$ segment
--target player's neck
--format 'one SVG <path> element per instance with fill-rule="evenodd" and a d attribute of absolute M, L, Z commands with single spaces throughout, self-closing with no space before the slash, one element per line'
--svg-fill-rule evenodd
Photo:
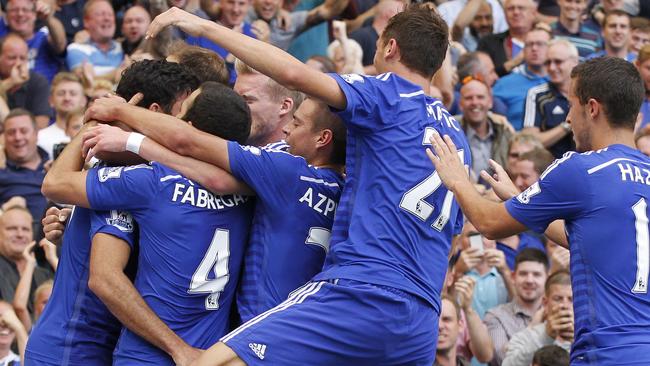
<path fill-rule="evenodd" d="M 442 366 L 454 366 L 458 363 L 456 361 L 457 355 L 457 353 L 455 347 L 451 348 L 445 352 L 437 352 L 436 355 L 436 360 L 435 358 L 436 363 Z"/>
<path fill-rule="evenodd" d="M 592 133 L 592 145 L 591 143 L 592 150 L 599 150 L 612 145 L 619 144 L 634 148 L 635 148 L 634 133 L 632 130 L 623 128 L 613 128 L 608 126 L 602 130 Z"/>
<path fill-rule="evenodd" d="M 315 167 L 323 169 L 329 169 L 334 171 L 341 175 L 345 174 L 344 173 L 344 165 L 338 164 L 334 164 L 327 162 L 322 162 L 316 161 L 314 162 L 308 161 L 309 164 Z"/>
<path fill-rule="evenodd" d="M 413 71 L 404 65 L 398 62 L 396 62 L 391 65 L 391 70 L 387 70 L 392 72 L 414 84 L 418 85 L 425 93 L 426 95 L 430 95 L 430 80 L 420 74 Z"/>

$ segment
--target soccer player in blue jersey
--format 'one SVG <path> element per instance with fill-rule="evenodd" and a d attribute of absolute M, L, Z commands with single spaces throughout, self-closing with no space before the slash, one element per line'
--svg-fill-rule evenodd
<path fill-rule="evenodd" d="M 571 106 L 567 120 L 571 124 L 577 149 L 583 153 L 570 152 L 554 162 L 531 187 L 502 204 L 482 199 L 463 174 L 462 167 L 456 160 L 454 143 L 449 139 L 434 135 L 434 149 L 437 155 L 429 154 L 443 182 L 455 194 L 468 219 L 487 237 L 505 237 L 530 228 L 536 231 L 553 230 L 553 220 L 563 219 L 566 232 L 560 231 L 554 240 L 570 248 L 571 256 L 571 273 L 575 320 L 575 338 L 571 353 L 571 365 L 650 365 L 650 296 L 648 292 L 650 249 L 648 206 L 650 199 L 650 159 L 635 149 L 633 132 L 636 119 L 644 94 L 643 82 L 633 65 L 621 59 L 608 57 L 591 60 L 577 66 L 572 70 L 569 97 Z M 492 181 L 496 187 L 508 183 Z"/>
<path fill-rule="evenodd" d="M 26 353 L 26 365 L 111 365 L 113 352 L 122 326 L 88 287 L 91 238 L 96 234 L 110 234 L 128 244 L 133 244 L 134 224 L 127 213 L 115 211 L 94 211 L 76 206 L 69 221 L 63 241 L 62 252 L 56 275 L 51 301 L 31 333 Z M 180 103 L 198 84 L 198 80 L 180 65 L 155 61 L 148 61 L 134 64 L 126 70 L 118 87 L 117 92 L 128 99 L 139 91 L 147 92 L 148 96 L 139 103 L 157 111 L 171 112 L 180 107 Z M 191 348 L 167 328 L 159 329 L 155 337 L 168 343 L 179 360 L 184 358 L 186 353 L 191 353 Z M 115 246 L 112 255 L 123 249 Z M 43 188 L 48 189 L 46 180 Z"/>
<path fill-rule="evenodd" d="M 162 124 L 157 114 L 123 103 L 114 104 L 111 100 L 101 101 L 88 110 L 87 117 L 95 119 L 117 120 L 167 146 L 172 150 L 180 150 L 184 154 L 212 164 L 220 169 L 198 166 L 190 158 L 177 155 L 148 139 L 144 140 L 140 152 L 140 157 L 168 165 L 218 194 L 256 191 L 257 201 L 245 267 L 237 302 L 241 319 L 246 321 L 279 304 L 293 291 L 308 281 L 322 269 L 326 252 L 329 248 L 332 223 L 343 185 L 342 175 L 345 158 L 345 129 L 339 118 L 328 110 L 326 104 L 307 98 L 294 114 L 294 120 L 284 127 L 290 154 L 273 149 L 244 146 L 215 137 L 202 134 L 185 123 L 170 117 Z M 121 152 L 125 147 L 130 133 L 102 124 L 86 133 L 86 147 L 97 153 L 103 151 Z M 229 177 L 223 179 L 220 174 L 231 174 L 241 182 L 235 182 Z"/>
<path fill-rule="evenodd" d="M 192 347 L 206 348 L 226 333 L 229 328 L 229 317 L 252 215 L 250 200 L 240 195 L 217 196 L 171 169 L 158 163 L 121 167 L 107 167 L 80 172 L 81 162 L 81 136 L 70 144 L 65 159 L 56 162 L 48 176 L 53 180 L 47 183 L 56 198 L 85 207 L 105 210 L 121 208 L 128 210 L 140 226 L 138 269 L 135 286 L 147 304 L 166 325 Z M 203 132 L 239 142 L 245 141 L 250 130 L 250 113 L 243 99 L 226 86 L 213 82 L 206 82 L 183 102 L 180 114 Z M 129 328 L 125 328 L 119 338 L 114 355 L 114 365 L 171 365 L 176 364 L 168 354 L 149 343 Z"/>
<path fill-rule="evenodd" d="M 445 22 L 427 5 L 413 5 L 392 18 L 378 41 L 374 65 L 381 74 L 376 77 L 327 75 L 308 67 L 280 50 L 174 8 L 157 17 L 148 29 L 148 36 L 154 36 L 166 25 L 176 25 L 188 33 L 209 38 L 255 69 L 273 78 L 281 84 L 321 100 L 338 111 L 347 128 L 346 180 L 332 230 L 331 246 L 322 272 L 278 306 L 252 319 L 225 337 L 200 357 L 200 365 L 248 364 L 305 365 L 432 365 L 435 355 L 436 327 L 440 306 L 440 293 L 445 275 L 452 236 L 460 231 L 462 216 L 452 194 L 442 184 L 436 172 L 432 173 L 424 151 L 434 130 L 451 135 L 464 150 L 461 154 L 466 165 L 470 163 L 469 148 L 459 125 L 443 107 L 442 102 L 427 95 L 432 76 L 441 66 L 448 44 L 448 32 Z"/>

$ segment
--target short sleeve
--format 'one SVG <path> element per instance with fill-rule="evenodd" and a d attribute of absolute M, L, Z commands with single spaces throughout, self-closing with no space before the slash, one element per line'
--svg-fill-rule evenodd
<path fill-rule="evenodd" d="M 94 168 L 88 171 L 86 183 L 87 196 L 92 209 L 99 210 L 111 210 L 115 209 L 134 210 L 148 207 L 151 201 L 156 198 L 157 190 L 158 173 L 154 166 L 146 164 L 132 166 L 104 167 Z"/>
<path fill-rule="evenodd" d="M 295 156 L 280 150 L 267 149 L 250 146 L 242 146 L 235 142 L 228 142 L 230 168 L 233 176 L 249 185 L 264 201 L 273 204 L 283 204 L 293 190 L 289 189 L 299 174 L 299 167 L 306 164 L 303 158 Z"/>
<path fill-rule="evenodd" d="M 90 238 L 93 238 L 96 234 L 101 233 L 108 234 L 118 238 L 126 242 L 133 251 L 135 243 L 135 234 L 137 230 L 135 222 L 133 218 L 129 212 L 121 210 L 112 210 L 110 211 L 91 211 L 90 224 Z"/>
<path fill-rule="evenodd" d="M 82 65 L 82 63 L 88 59 L 88 56 L 81 50 L 79 48 L 77 44 L 73 43 L 67 47 L 66 56 L 66 65 L 69 70 L 73 70 L 78 67 Z"/>
<path fill-rule="evenodd" d="M 507 201 L 505 205 L 507 210 L 511 216 L 524 225 L 536 232 L 543 233 L 551 222 L 558 219 L 573 219 L 582 212 L 590 201 L 586 173 L 580 162 L 580 155 L 569 152 L 549 166 L 541 176 L 539 181 L 535 183 L 523 192 Z"/>
<path fill-rule="evenodd" d="M 384 127 L 385 121 L 392 121 L 390 113 L 394 108 L 394 104 L 400 101 L 395 99 L 395 91 L 398 87 L 395 83 L 391 73 L 386 73 L 374 77 L 370 77 L 357 74 L 348 74 L 344 75 L 330 74 L 337 82 L 339 86 L 344 93 L 346 98 L 346 108 L 341 111 L 335 111 L 347 126 L 361 130 L 371 131 Z"/>

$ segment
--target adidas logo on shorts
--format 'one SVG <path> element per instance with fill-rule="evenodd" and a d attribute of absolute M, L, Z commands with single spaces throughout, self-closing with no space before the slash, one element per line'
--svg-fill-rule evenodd
<path fill-rule="evenodd" d="M 257 356 L 259 359 L 263 360 L 265 356 L 264 357 L 265 351 L 267 346 L 263 344 L 251 343 L 249 343 L 249 347 Z"/>

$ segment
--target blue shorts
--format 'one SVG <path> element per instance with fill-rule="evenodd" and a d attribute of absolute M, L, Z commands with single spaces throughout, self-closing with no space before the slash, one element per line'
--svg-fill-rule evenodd
<path fill-rule="evenodd" d="M 434 363 L 438 329 L 438 314 L 426 301 L 397 289 L 341 279 L 332 281 L 311 282 L 292 293 L 283 303 L 252 319 L 221 339 L 229 347 L 248 365 L 355 365 L 422 365 L 430 366 Z"/>

